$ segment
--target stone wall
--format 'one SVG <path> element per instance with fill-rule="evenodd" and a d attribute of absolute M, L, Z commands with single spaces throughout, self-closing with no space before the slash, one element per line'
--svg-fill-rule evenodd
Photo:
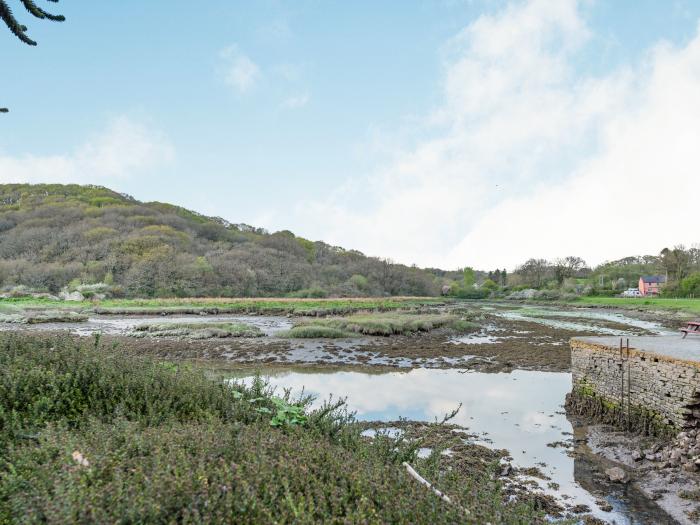
<path fill-rule="evenodd" d="M 571 340 L 573 388 L 584 393 L 591 393 L 605 400 L 620 413 L 624 413 L 629 404 L 632 410 L 652 413 L 662 424 L 679 429 L 700 427 L 700 362 L 681 360 L 662 355 L 634 349 L 620 351 L 618 347 L 595 342 L 595 338 Z"/>

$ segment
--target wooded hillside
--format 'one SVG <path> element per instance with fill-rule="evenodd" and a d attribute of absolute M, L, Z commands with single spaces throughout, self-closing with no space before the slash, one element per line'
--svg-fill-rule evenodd
<path fill-rule="evenodd" d="M 67 286 L 75 287 L 81 284 L 107 283 L 115 296 L 266 296 L 295 294 L 300 296 L 351 295 L 438 295 L 445 274 L 436 270 L 423 270 L 369 257 L 359 252 L 301 238 L 288 231 L 272 233 L 243 224 L 232 224 L 220 218 L 207 217 L 181 207 L 159 202 L 140 202 L 131 197 L 98 186 L 0 184 L 0 287 L 6 290 L 19 286 L 55 293 Z"/>

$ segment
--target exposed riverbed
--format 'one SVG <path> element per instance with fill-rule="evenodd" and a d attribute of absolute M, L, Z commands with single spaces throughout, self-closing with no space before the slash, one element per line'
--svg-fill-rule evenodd
<path fill-rule="evenodd" d="M 478 328 L 462 334 L 437 330 L 423 334 L 386 337 L 362 336 L 334 339 L 287 339 L 279 336 L 291 328 L 295 320 L 281 316 L 202 315 L 198 316 L 118 316 L 92 315 L 85 323 L 51 323 L 23 326 L 0 324 L 1 329 L 51 333 L 63 330 L 82 337 L 100 333 L 104 341 L 121 345 L 125 350 L 156 355 L 168 359 L 189 359 L 203 362 L 225 377 L 244 378 L 259 370 L 275 386 L 315 394 L 320 402 L 331 394 L 345 397 L 360 421 L 392 423 L 403 417 L 413 421 L 433 421 L 463 404 L 453 422 L 464 429 L 465 439 L 492 448 L 509 450 L 510 459 L 522 481 L 531 483 L 540 492 L 553 496 L 561 505 L 580 514 L 587 513 L 608 523 L 633 524 L 674 523 L 654 504 L 632 490 L 606 483 L 600 478 L 601 464 L 581 439 L 574 439 L 582 430 L 573 426 L 563 411 L 564 398 L 571 388 L 569 338 L 582 335 L 612 335 L 621 337 L 669 333 L 669 323 L 628 313 L 605 310 L 499 304 L 468 304 Z M 139 326 L 154 323 L 233 323 L 245 323 L 259 329 L 265 337 L 198 340 L 182 337 L 136 337 Z"/>

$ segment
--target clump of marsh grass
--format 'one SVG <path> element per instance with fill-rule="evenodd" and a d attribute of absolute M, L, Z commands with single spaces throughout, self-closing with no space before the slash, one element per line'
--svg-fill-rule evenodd
<path fill-rule="evenodd" d="M 418 314 L 408 312 L 404 313 L 392 313 L 362 314 L 339 318 L 304 320 L 297 324 L 293 329 L 288 332 L 288 337 L 306 337 L 310 338 L 335 337 L 347 337 L 348 334 L 378 336 L 407 335 L 422 332 L 428 332 L 440 328 L 444 328 L 451 331 L 464 333 L 479 328 L 475 323 L 465 320 L 456 315 L 444 314 Z"/>
<path fill-rule="evenodd" d="M 69 322 L 85 322 L 89 317 L 85 314 L 69 310 L 36 310 L 24 309 L 11 304 L 0 304 L 0 322 L 7 323 L 32 324 Z"/>
<path fill-rule="evenodd" d="M 289 330 L 279 333 L 278 336 L 284 338 L 348 338 L 357 337 L 357 333 L 352 332 L 332 327 L 314 323 L 295 326 Z"/>
<path fill-rule="evenodd" d="M 169 337 L 179 337 L 193 339 L 205 339 L 239 337 L 263 337 L 265 334 L 257 327 L 243 323 L 238 322 L 234 323 L 158 323 L 138 325 L 135 329 L 138 336 Z"/>

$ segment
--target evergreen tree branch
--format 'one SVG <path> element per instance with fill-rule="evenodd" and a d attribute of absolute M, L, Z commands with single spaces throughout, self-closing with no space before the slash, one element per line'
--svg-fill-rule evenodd
<path fill-rule="evenodd" d="M 25 43 L 32 46 L 37 46 L 36 42 L 30 39 L 25 33 L 26 27 L 20 24 L 19 23 L 14 16 L 10 8 L 7 4 L 5 0 L 0 0 L 0 16 L 12 33 Z"/>
<path fill-rule="evenodd" d="M 29 12 L 34 16 L 41 19 L 46 19 L 60 22 L 65 21 L 65 17 L 61 15 L 54 15 L 43 10 L 36 5 L 33 0 L 21 0 L 22 3 Z"/>

